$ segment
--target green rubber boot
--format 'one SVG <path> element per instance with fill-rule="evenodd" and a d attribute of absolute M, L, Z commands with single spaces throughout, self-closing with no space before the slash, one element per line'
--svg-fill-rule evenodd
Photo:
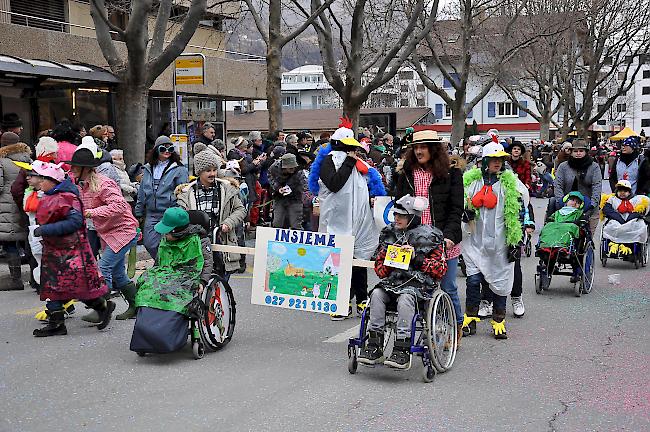
<path fill-rule="evenodd" d="M 118 315 L 114 318 L 117 320 L 123 320 L 135 318 L 137 312 L 135 304 L 135 298 L 137 293 L 137 289 L 136 285 L 132 281 L 129 284 L 119 289 L 122 295 L 123 295 L 129 306 L 127 310 L 121 314 Z"/>

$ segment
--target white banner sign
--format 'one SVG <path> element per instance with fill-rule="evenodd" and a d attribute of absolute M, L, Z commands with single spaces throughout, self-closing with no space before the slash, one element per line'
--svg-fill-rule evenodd
<path fill-rule="evenodd" d="M 256 233 L 255 257 L 252 288 L 251 303 L 261 305 L 321 313 L 338 313 L 346 316 L 348 310 L 354 243 L 354 237 L 286 229 L 258 227 Z"/>

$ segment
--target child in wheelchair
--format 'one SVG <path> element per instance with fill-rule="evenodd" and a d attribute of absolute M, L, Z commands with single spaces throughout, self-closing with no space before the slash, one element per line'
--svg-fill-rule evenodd
<path fill-rule="evenodd" d="M 559 253 L 564 249 L 568 250 L 575 240 L 579 238 L 580 232 L 580 223 L 585 224 L 589 222 L 584 213 L 584 196 L 579 191 L 572 191 L 563 198 L 564 206 L 550 215 L 546 220 L 547 222 L 540 232 L 539 240 L 539 244 L 536 255 L 540 257 L 540 272 L 542 280 L 542 288 L 547 289 L 550 282 L 547 276 L 555 267 Z M 576 269 L 572 269 L 574 270 L 571 282 L 575 283 L 578 277 Z"/>
<path fill-rule="evenodd" d="M 648 238 L 647 228 L 645 218 L 648 212 L 648 205 L 650 201 L 645 195 L 633 195 L 631 185 L 628 180 L 619 180 L 615 186 L 614 195 L 608 197 L 602 209 L 605 220 L 603 227 L 602 237 L 608 254 L 613 254 L 618 256 L 634 258 L 629 244 L 645 244 Z"/>
<path fill-rule="evenodd" d="M 172 352 L 182 348 L 187 343 L 188 329 L 188 318 L 192 312 L 189 305 L 195 299 L 196 293 L 204 288 L 211 275 L 213 267 L 213 256 L 210 240 L 201 226 L 190 223 L 190 218 L 187 211 L 179 207 L 174 207 L 166 210 L 161 221 L 155 226 L 155 230 L 163 236 L 154 266 L 143 273 L 137 280 L 138 291 L 136 297 L 137 316 L 132 337 L 130 350 L 140 353 L 148 352 L 161 353 Z"/>
<path fill-rule="evenodd" d="M 432 226 L 421 224 L 421 213 L 428 205 L 427 199 L 406 195 L 394 203 L 394 222 L 385 227 L 381 232 L 379 245 L 375 253 L 375 272 L 382 279 L 371 292 L 369 309 L 370 313 L 368 342 L 359 357 L 359 362 L 372 365 L 379 363 L 399 369 L 406 369 L 410 366 L 411 326 L 418 302 L 430 298 L 447 269 L 444 251 L 444 238 L 442 232 Z M 396 338 L 391 356 L 384 361 L 384 331 L 387 305 L 397 304 L 397 321 Z"/>

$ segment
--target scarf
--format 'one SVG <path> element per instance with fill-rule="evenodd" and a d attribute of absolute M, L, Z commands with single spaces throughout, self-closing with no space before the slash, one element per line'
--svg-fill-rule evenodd
<path fill-rule="evenodd" d="M 628 154 L 621 153 L 620 157 L 619 158 L 625 165 L 629 165 L 631 163 L 637 158 L 639 154 L 637 150 L 634 150 L 632 153 Z"/>
<path fill-rule="evenodd" d="M 593 163 L 593 159 L 589 155 L 585 155 L 585 157 L 581 158 L 577 158 L 571 157 L 568 159 L 568 163 L 570 167 L 576 170 L 582 171 L 587 169 Z"/>

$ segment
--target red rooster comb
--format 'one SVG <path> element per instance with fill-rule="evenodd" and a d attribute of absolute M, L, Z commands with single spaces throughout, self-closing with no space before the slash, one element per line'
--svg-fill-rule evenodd
<path fill-rule="evenodd" d="M 49 163 L 54 162 L 55 158 L 54 155 L 55 153 L 53 151 L 52 153 L 42 154 L 37 157 L 37 160 L 47 163 Z"/>
<path fill-rule="evenodd" d="M 353 125 L 353 124 L 350 118 L 346 117 L 341 117 L 340 120 L 341 122 L 338 127 L 341 128 L 345 128 L 352 129 Z"/>

